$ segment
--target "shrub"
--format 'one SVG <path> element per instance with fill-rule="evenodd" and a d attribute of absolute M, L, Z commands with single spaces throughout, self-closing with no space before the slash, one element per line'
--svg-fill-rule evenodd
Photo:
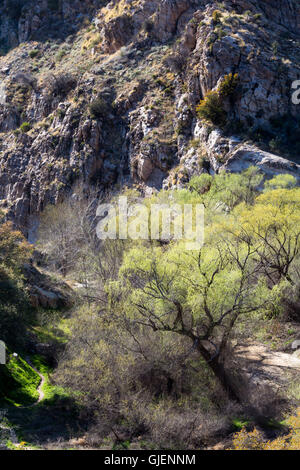
<path fill-rule="evenodd" d="M 36 78 L 31 74 L 30 73 L 18 72 L 15 76 L 14 74 L 13 80 L 15 83 L 19 83 L 24 88 L 35 88 L 36 84 Z"/>
<path fill-rule="evenodd" d="M 196 108 L 196 110 L 198 117 L 212 122 L 215 125 L 224 126 L 226 122 L 227 114 L 223 106 L 223 100 L 227 98 L 233 97 L 237 87 L 238 83 L 238 74 L 230 73 L 224 77 L 221 83 L 216 91 L 209 91 L 205 97 Z"/>
<path fill-rule="evenodd" d="M 64 118 L 66 113 L 65 110 L 64 110 L 60 108 L 57 110 L 57 114 L 60 119 L 63 119 Z"/>
<path fill-rule="evenodd" d="M 52 74 L 47 75 L 44 79 L 43 84 L 50 94 L 56 96 L 60 96 L 65 95 L 74 88 L 76 84 L 76 80 L 72 74 L 66 73 L 60 73 L 56 75 Z"/>
<path fill-rule="evenodd" d="M 190 181 L 189 184 L 189 189 L 193 191 L 195 191 L 199 194 L 203 194 L 209 191 L 212 184 L 213 178 L 211 175 L 204 173 L 199 176 L 193 176 Z"/>
<path fill-rule="evenodd" d="M 253 19 L 256 21 L 260 20 L 262 18 L 262 14 L 260 13 L 255 14 L 253 15 Z"/>
<path fill-rule="evenodd" d="M 223 29 L 221 25 L 218 25 L 214 30 L 214 32 L 217 36 L 218 40 L 219 40 L 226 36 L 226 32 Z"/>
<path fill-rule="evenodd" d="M 225 124 L 226 118 L 226 112 L 223 107 L 222 100 L 221 100 L 218 92 L 214 91 L 209 91 L 205 97 L 204 100 L 200 101 L 199 105 L 196 107 L 196 111 L 199 118 L 207 120 L 212 122 L 213 124 L 221 126 Z"/>
<path fill-rule="evenodd" d="M 272 44 L 272 51 L 275 57 L 278 54 L 279 44 L 277 41 L 274 41 Z"/>
<path fill-rule="evenodd" d="M 218 90 L 220 97 L 225 98 L 233 96 L 236 90 L 238 84 L 239 78 L 238 74 L 236 73 L 237 74 L 230 73 L 224 77 L 218 89 Z"/>
<path fill-rule="evenodd" d="M 214 10 L 212 16 L 212 17 L 214 24 L 215 24 L 219 23 L 222 16 L 222 13 L 218 10 Z"/>
<path fill-rule="evenodd" d="M 280 188 L 285 189 L 290 189 L 297 186 L 297 180 L 294 175 L 286 174 L 281 174 L 283 175 L 278 175 L 273 178 L 270 180 L 266 181 L 264 185 L 265 189 L 265 190 L 269 190 L 280 189 Z"/>
<path fill-rule="evenodd" d="M 280 149 L 281 141 L 280 137 L 276 137 L 276 138 L 270 140 L 269 143 L 269 147 L 272 152 L 277 153 L 275 152 L 280 152 Z"/>
<path fill-rule="evenodd" d="M 20 130 L 24 133 L 28 132 L 32 127 L 30 123 L 28 122 L 23 122 L 20 127 Z"/>
<path fill-rule="evenodd" d="M 37 49 L 33 49 L 35 50 L 31 50 L 29 53 L 30 58 L 34 58 L 39 54 L 39 50 Z"/>
<path fill-rule="evenodd" d="M 90 103 L 89 108 L 92 118 L 99 118 L 103 117 L 107 114 L 108 110 L 108 106 L 106 102 L 100 97 L 98 97 Z"/>
<path fill-rule="evenodd" d="M 256 429 L 251 432 L 247 432 L 244 428 L 238 433 L 235 434 L 233 441 L 233 449 L 236 450 L 299 450 L 300 440 L 300 409 L 298 409 L 297 416 L 290 417 L 285 423 L 290 427 L 290 431 L 287 435 L 278 437 L 272 441 L 266 441 L 262 433 Z"/>
<path fill-rule="evenodd" d="M 67 53 L 66 49 L 62 49 L 57 53 L 56 58 L 59 61 L 63 60 L 62 59 Z"/>
<path fill-rule="evenodd" d="M 92 40 L 90 44 L 90 48 L 92 48 L 98 46 L 101 42 L 101 37 L 99 34 L 95 36 L 93 40 Z"/>

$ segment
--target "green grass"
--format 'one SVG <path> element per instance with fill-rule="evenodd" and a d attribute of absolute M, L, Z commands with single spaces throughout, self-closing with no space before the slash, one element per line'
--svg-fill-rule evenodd
<path fill-rule="evenodd" d="M 40 326 L 40 325 L 32 327 L 33 331 L 38 338 L 40 342 L 47 343 L 55 343 L 64 344 L 68 341 L 68 337 L 69 333 L 68 326 L 66 320 L 62 319 L 57 323 L 55 328 L 50 326 Z"/>
<path fill-rule="evenodd" d="M 69 393 L 61 387 L 51 384 L 50 377 L 49 375 L 53 372 L 53 370 L 41 355 L 36 354 L 32 356 L 31 355 L 30 359 L 35 368 L 45 377 L 45 381 L 42 387 L 42 391 L 44 392 L 44 397 L 43 401 L 44 401 L 49 405 L 54 404 L 58 399 L 67 398 Z"/>
<path fill-rule="evenodd" d="M 23 122 L 20 127 L 20 129 L 23 133 L 27 133 L 30 129 L 31 130 L 32 127 L 30 123 L 28 122 Z"/>
<path fill-rule="evenodd" d="M 245 427 L 247 427 L 250 423 L 250 421 L 246 419 L 242 418 L 234 418 L 233 420 L 232 418 L 232 423 L 235 429 L 235 430 L 239 431 Z"/>
<path fill-rule="evenodd" d="M 18 406 L 25 406 L 33 404 L 38 398 L 38 394 L 37 389 L 40 382 L 40 377 L 20 356 L 17 358 L 10 356 L 9 362 L 5 365 L 0 366 L 0 401 Z"/>
<path fill-rule="evenodd" d="M 18 377 L 17 377 L 15 360 L 11 365 L 15 379 L 18 378 L 18 385 L 23 387 L 19 389 L 18 399 L 16 399 L 16 389 L 11 390 L 11 387 L 16 387 L 17 382 L 13 380 L 10 384 L 10 389 L 3 402 L 3 405 L 7 411 L 6 424 L 14 428 L 18 441 L 23 444 L 16 446 L 11 442 L 6 443 L 10 449 L 21 450 L 26 447 L 33 448 L 39 448 L 43 442 L 47 442 L 51 439 L 55 440 L 59 437 L 70 438 L 70 431 L 72 435 L 78 431 L 78 410 L 75 402 L 64 389 L 51 384 L 50 377 L 52 369 L 41 355 L 31 355 L 30 360 L 33 365 L 45 378 L 45 382 L 42 389 L 45 395 L 43 400 L 32 407 L 23 407 L 18 405 L 25 405 L 32 404 L 38 397 L 37 388 L 40 382 L 40 378 L 32 368 L 26 364 L 24 360 L 19 358 L 21 371 L 18 371 Z M 8 381 L 0 379 L 0 386 Z M 29 377 L 36 379 L 30 381 Z"/>
<path fill-rule="evenodd" d="M 280 421 L 272 418 L 268 420 L 267 419 L 266 426 L 269 428 L 277 430 L 282 430 L 285 426 L 286 428 L 286 424 L 284 420 Z"/>

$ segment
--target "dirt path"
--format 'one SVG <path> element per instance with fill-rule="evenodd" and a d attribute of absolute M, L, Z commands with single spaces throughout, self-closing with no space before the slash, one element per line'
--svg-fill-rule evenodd
<path fill-rule="evenodd" d="M 14 428 L 6 425 L 0 422 L 0 450 L 8 449 L 7 445 L 2 442 L 4 440 L 4 436 L 11 441 L 13 445 L 19 448 L 22 444 L 20 443 Z M 45 382 L 45 376 L 38 371 L 34 366 L 28 357 L 24 358 L 24 359 L 29 366 L 38 374 L 41 380 L 37 389 L 39 395 L 37 401 L 30 405 L 25 406 L 21 406 L 18 408 L 26 409 L 34 407 L 44 399 L 44 393 L 42 389 Z M 27 446 L 26 450 L 31 450 L 31 448 Z"/>
<path fill-rule="evenodd" d="M 26 358 L 25 360 L 30 367 L 38 374 L 41 379 L 40 383 L 37 389 L 39 396 L 36 402 L 31 405 L 27 406 L 30 407 L 32 407 L 37 405 L 39 403 L 44 399 L 44 393 L 42 389 L 46 379 L 45 380 L 45 376 L 38 371 L 34 366 L 29 359 L 30 358 Z"/>

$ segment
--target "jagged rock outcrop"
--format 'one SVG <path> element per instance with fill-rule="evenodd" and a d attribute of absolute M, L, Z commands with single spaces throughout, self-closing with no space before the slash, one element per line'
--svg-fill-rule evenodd
<path fill-rule="evenodd" d="M 71 288 L 65 282 L 55 282 L 46 275 L 31 265 L 26 264 L 23 269 L 24 277 L 29 290 L 30 300 L 33 307 L 38 308 L 40 307 L 52 309 L 57 309 L 69 307 L 72 305 L 72 298 L 74 294 Z"/>
<path fill-rule="evenodd" d="M 300 165 L 294 162 L 262 150 L 252 143 L 242 141 L 239 137 L 227 137 L 219 130 L 210 131 L 206 126 L 201 125 L 201 122 L 197 122 L 193 134 L 198 147 L 188 149 L 181 158 L 180 162 L 182 166 L 186 171 L 185 174 L 189 179 L 194 175 L 202 171 L 217 173 L 222 170 L 233 172 L 241 172 L 245 170 L 250 166 L 256 166 L 268 177 L 273 177 L 282 173 L 294 175 L 300 183 Z M 179 185 L 172 174 L 164 181 L 164 188 L 167 189 L 178 186 L 182 186 L 185 183 L 183 176 Z"/>
<path fill-rule="evenodd" d="M 196 32 L 197 44 L 191 56 L 191 67 L 196 65 L 201 94 L 205 96 L 208 91 L 216 88 L 224 75 L 231 73 L 238 73 L 240 83 L 239 95 L 234 103 L 230 103 L 229 110 L 235 118 L 240 120 L 248 125 L 268 123 L 271 117 L 289 112 L 296 116 L 298 112 L 298 107 L 291 102 L 291 83 L 296 80 L 299 75 L 299 53 L 295 49 L 295 39 L 292 35 L 288 39 L 288 32 L 289 22 L 270 14 L 258 16 L 264 3 L 260 1 L 260 8 L 254 9 L 252 5 L 247 14 L 238 15 L 231 11 L 225 12 L 220 11 L 220 16 L 217 23 L 213 19 L 214 5 L 207 7 L 202 16 L 202 21 Z M 295 6 L 295 14 L 299 21 L 300 15 L 299 8 Z M 286 2 L 285 10 L 291 6 Z"/>
<path fill-rule="evenodd" d="M 69 33 L 80 24 L 85 15 L 92 14 L 98 7 L 100 3 L 96 0 L 86 0 L 83 2 L 79 0 L 3 0 L 0 10 L 1 17 L 0 34 L 0 45 L 4 51 L 17 46 L 21 43 L 30 40 L 43 39 L 47 39 L 47 36 L 56 37 Z M 59 24 L 60 28 L 56 28 Z"/>
<path fill-rule="evenodd" d="M 97 20 L 97 25 L 101 33 L 103 40 L 103 50 L 110 53 L 114 52 L 131 41 L 137 39 L 139 33 L 143 31 L 152 35 L 160 41 L 168 41 L 177 31 L 182 15 L 188 11 L 192 12 L 193 7 L 201 2 L 186 0 L 153 0 L 155 1 L 142 0 L 137 6 L 135 2 L 127 1 L 112 0 L 102 11 Z"/>
<path fill-rule="evenodd" d="M 300 8 L 297 0 L 226 0 L 222 3 L 204 0 L 125 0 L 99 1 L 43 0 L 33 1 L 5 0 L 1 6 L 0 43 L 4 55 L 0 59 L 0 199 L 8 217 L 26 232 L 30 229 L 31 219 L 49 203 L 56 203 L 68 195 L 77 182 L 112 188 L 114 183 L 139 184 L 146 193 L 149 188 L 184 186 L 193 174 L 203 171 L 238 171 L 252 164 L 257 165 L 268 177 L 285 171 L 299 178 L 300 136 L 299 105 L 292 101 L 292 83 L 300 77 Z M 231 74 L 236 74 L 237 82 L 234 89 L 226 88 L 222 95 L 222 126 L 201 120 L 195 109 L 211 90 L 218 92 Z"/>

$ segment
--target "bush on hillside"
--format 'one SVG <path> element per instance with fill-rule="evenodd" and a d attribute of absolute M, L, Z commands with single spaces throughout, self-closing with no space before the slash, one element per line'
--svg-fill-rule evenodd
<path fill-rule="evenodd" d="M 214 124 L 220 126 L 224 125 L 226 121 L 226 112 L 223 107 L 223 105 L 218 92 L 214 91 L 209 91 L 205 97 L 199 104 L 196 109 L 198 117 L 205 120 L 210 121 Z"/>

